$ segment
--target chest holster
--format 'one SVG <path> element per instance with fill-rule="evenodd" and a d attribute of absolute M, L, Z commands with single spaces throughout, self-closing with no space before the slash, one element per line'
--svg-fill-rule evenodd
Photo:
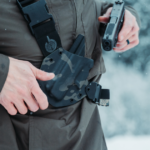
<path fill-rule="evenodd" d="M 46 94 L 49 102 L 52 106 L 57 107 L 63 107 L 71 105 L 76 103 L 86 97 L 92 102 L 99 105 L 104 106 L 109 106 L 109 101 L 110 97 L 108 89 L 102 89 L 102 86 L 95 82 L 89 82 L 87 79 L 90 70 L 94 64 L 94 60 L 84 57 L 85 49 L 85 39 L 83 35 L 78 35 L 69 51 L 62 48 L 61 41 L 55 27 L 55 23 L 52 15 L 48 13 L 48 9 L 45 0 L 40 0 L 36 2 L 33 0 L 16 0 L 25 18 L 28 23 L 29 27 L 39 46 L 45 58 L 42 63 L 40 69 L 47 72 L 52 72 L 55 74 L 55 78 L 51 80 L 47 81 L 38 81 L 39 85 L 44 93 Z"/>

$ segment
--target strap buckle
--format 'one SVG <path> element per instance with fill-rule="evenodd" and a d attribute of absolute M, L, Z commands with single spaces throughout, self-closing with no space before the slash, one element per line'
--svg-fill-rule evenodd
<path fill-rule="evenodd" d="M 17 0 L 17 2 L 22 11 L 25 18 L 28 22 L 31 30 L 34 35 L 34 33 L 33 28 L 39 24 L 45 21 L 50 19 L 50 21 L 53 20 L 54 22 L 52 15 L 48 13 L 48 8 L 46 4 L 45 0 L 40 0 L 36 2 L 33 3 L 34 0 Z"/>

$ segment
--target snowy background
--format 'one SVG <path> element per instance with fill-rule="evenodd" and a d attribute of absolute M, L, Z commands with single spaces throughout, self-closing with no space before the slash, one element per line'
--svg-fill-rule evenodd
<path fill-rule="evenodd" d="M 126 5 L 130 5 L 137 10 L 141 20 L 140 40 L 140 44 L 134 48 L 124 53 L 106 52 L 103 51 L 103 54 L 107 71 L 102 77 L 100 83 L 104 88 L 109 88 L 111 92 L 111 97 L 110 106 L 107 108 L 99 106 L 102 124 L 108 147 L 108 150 L 150 150 L 150 0 L 125 0 Z M 115 2 L 110 0 L 106 1 Z"/>

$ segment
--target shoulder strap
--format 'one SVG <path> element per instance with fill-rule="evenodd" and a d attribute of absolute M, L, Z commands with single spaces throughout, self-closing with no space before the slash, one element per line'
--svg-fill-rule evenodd
<path fill-rule="evenodd" d="M 35 37 L 40 48 L 42 52 L 45 57 L 57 49 L 61 47 L 61 41 L 59 36 L 57 32 L 55 27 L 55 23 L 53 18 L 51 14 L 48 13 L 48 8 L 46 4 L 45 0 L 40 0 L 36 2 L 33 3 L 34 0 L 17 0 L 17 2 L 25 18 L 29 25 L 30 29 L 32 33 Z"/>

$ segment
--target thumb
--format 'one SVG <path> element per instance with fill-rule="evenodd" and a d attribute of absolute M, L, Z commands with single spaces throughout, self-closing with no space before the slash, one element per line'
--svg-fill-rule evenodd
<path fill-rule="evenodd" d="M 31 65 L 30 66 L 30 67 L 36 79 L 43 81 L 45 81 L 53 79 L 55 77 L 54 73 L 49 73 L 36 68 L 37 67 L 35 67 Z"/>
<path fill-rule="evenodd" d="M 109 21 L 109 16 L 103 15 L 105 16 L 101 16 L 98 18 L 99 22 L 104 23 L 108 23 Z"/>

